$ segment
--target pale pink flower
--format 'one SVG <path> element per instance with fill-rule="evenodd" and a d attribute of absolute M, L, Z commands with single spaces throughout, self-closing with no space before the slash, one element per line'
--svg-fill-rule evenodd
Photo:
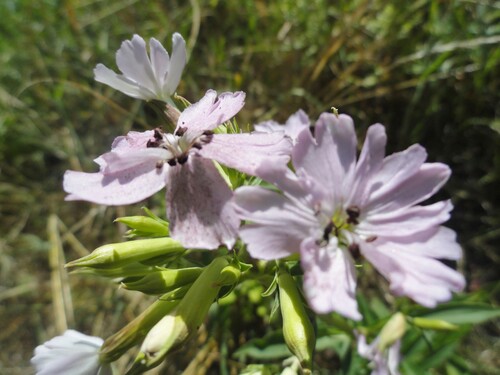
<path fill-rule="evenodd" d="M 99 351 L 103 343 L 102 339 L 98 337 L 89 336 L 73 330 L 67 330 L 63 335 L 55 337 L 41 345 L 35 348 L 35 353 L 31 361 L 36 370 L 36 375 L 56 375 L 60 374 L 85 375 L 100 375 L 111 374 L 111 370 L 109 364 L 101 364 L 99 360 Z"/>
<path fill-rule="evenodd" d="M 288 137 L 292 140 L 293 145 L 295 145 L 299 134 L 304 128 L 308 128 L 310 126 L 310 122 L 308 116 L 303 110 L 299 110 L 294 114 L 289 117 L 285 124 L 282 125 L 275 121 L 271 120 L 267 121 L 254 125 L 255 131 L 260 132 L 267 133 L 282 132 Z"/>
<path fill-rule="evenodd" d="M 118 67 L 123 74 L 117 74 L 102 64 L 98 64 L 94 69 L 94 73 L 96 81 L 106 84 L 132 97 L 149 101 L 154 99 L 168 102 L 170 97 L 174 93 L 179 83 L 186 61 L 186 52 L 185 41 L 179 33 L 173 33 L 172 56 L 170 56 L 158 40 L 151 38 L 149 44 L 150 52 L 148 57 L 145 40 L 136 34 L 132 39 L 124 41 L 116 54 L 116 62 Z"/>
<path fill-rule="evenodd" d="M 397 340 L 387 348 L 381 349 L 379 345 L 380 337 L 377 337 L 369 346 L 366 342 L 366 337 L 363 335 L 358 335 L 357 340 L 357 348 L 359 355 L 370 361 L 373 368 L 371 375 L 400 375 L 398 369 L 401 358 L 400 352 L 401 340 Z"/>
<path fill-rule="evenodd" d="M 240 229 L 240 235 L 254 258 L 269 260 L 287 257 L 293 253 L 300 253 L 304 277 L 304 290 L 310 305 L 318 313 L 338 312 L 352 319 L 361 319 L 355 298 L 356 276 L 354 262 L 360 253 L 378 269 L 389 281 L 392 292 L 397 295 L 406 295 L 422 305 L 432 307 L 451 298 L 451 291 L 460 291 L 464 286 L 464 277 L 437 259 L 458 260 L 461 256 L 461 247 L 456 243 L 454 231 L 439 225 L 447 220 L 453 205 L 447 200 L 424 206 L 418 204 L 433 195 L 449 179 L 450 171 L 446 164 L 425 162 L 427 156 L 424 147 L 415 144 L 404 151 L 384 157 L 386 141 L 385 128 L 381 125 L 372 125 L 368 130 L 364 146 L 357 161 L 357 141 L 352 119 L 345 115 L 322 114 L 314 127 L 315 138 L 308 129 L 301 132 L 292 153 L 292 160 L 296 173 L 286 172 L 262 173 L 262 177 L 278 186 L 283 194 L 257 187 L 243 187 L 236 190 L 236 208 L 241 218 L 251 222 Z"/>
<path fill-rule="evenodd" d="M 167 214 L 170 224 L 171 236 L 186 247 L 215 248 L 222 244 L 231 247 L 235 241 L 239 220 L 230 202 L 233 192 L 219 173 L 212 160 L 254 176 L 258 170 L 281 165 L 284 169 L 289 159 L 291 144 L 282 134 L 214 134 L 212 130 L 235 115 L 243 107 L 245 94 L 241 92 L 221 94 L 218 98 L 215 91 L 209 90 L 201 100 L 185 109 L 180 115 L 175 132 L 171 135 L 158 129 L 141 133 L 131 132 L 126 136 L 115 138 L 111 151 L 94 160 L 100 167 L 99 173 L 86 173 L 68 170 L 64 177 L 64 190 L 68 193 L 67 200 L 83 200 L 106 205 L 123 205 L 138 202 L 154 194 L 166 186 Z"/>

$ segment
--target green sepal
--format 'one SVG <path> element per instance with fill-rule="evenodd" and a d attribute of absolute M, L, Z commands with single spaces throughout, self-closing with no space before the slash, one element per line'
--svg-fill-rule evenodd
<path fill-rule="evenodd" d="M 155 271 L 149 273 L 138 279 L 134 279 L 133 281 L 124 280 L 121 285 L 126 289 L 139 291 L 146 294 L 153 294 L 153 295 L 166 293 L 181 286 L 194 282 L 201 273 L 203 269 L 198 267 L 179 269 L 164 269 L 158 266 Z"/>

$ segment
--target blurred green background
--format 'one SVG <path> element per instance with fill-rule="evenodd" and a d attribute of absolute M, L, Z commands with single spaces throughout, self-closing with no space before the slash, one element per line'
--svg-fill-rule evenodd
<path fill-rule="evenodd" d="M 140 205 L 123 208 L 107 208 L 84 203 L 63 201 L 62 176 L 66 169 L 97 170 L 91 159 L 108 150 L 113 139 L 131 129 L 144 130 L 156 126 L 154 113 L 146 105 L 94 81 L 92 70 L 99 61 L 116 70 L 114 55 L 123 40 L 135 34 L 159 39 L 170 50 L 171 33 L 178 31 L 187 39 L 190 57 L 178 92 L 194 103 L 209 89 L 246 91 L 248 103 L 238 117 L 240 124 L 272 119 L 282 121 L 301 107 L 314 119 L 333 106 L 353 117 L 361 135 L 369 124 L 383 122 L 389 132 L 389 153 L 419 142 L 427 148 L 430 160 L 449 163 L 454 174 L 438 198 L 451 198 L 456 207 L 449 225 L 457 231 L 466 256 L 459 266 L 468 279 L 468 290 L 476 293 L 483 302 L 494 304 L 499 301 L 500 179 L 500 2 L 483 0 L 442 1 L 436 0 L 398 1 L 364 0 L 338 1 L 316 0 L 250 1 L 68 0 L 4 0 L 0 2 L 0 270 L 0 374 L 32 374 L 29 363 L 33 348 L 68 326 L 106 338 L 148 305 L 148 299 L 118 289 L 107 281 L 67 275 L 61 270 L 63 249 L 66 260 L 72 260 L 106 242 L 121 241 L 124 229 L 111 222 L 119 215 L 140 213 Z M 458 349 L 473 374 L 495 374 L 500 366 L 499 322 L 495 321 L 473 328 Z M 218 357 L 206 357 L 201 365 L 184 373 L 200 374 L 213 370 Z M 190 364 L 188 353 L 183 361 L 162 371 L 172 374 Z M 223 364 L 230 374 L 240 365 L 231 362 Z M 148 203 L 150 207 L 161 202 L 161 194 Z M 246 341 L 246 328 L 241 326 L 242 343 Z"/>

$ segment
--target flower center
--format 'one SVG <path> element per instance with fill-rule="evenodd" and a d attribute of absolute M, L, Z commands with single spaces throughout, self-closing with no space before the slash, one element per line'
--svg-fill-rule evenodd
<path fill-rule="evenodd" d="M 147 142 L 147 148 L 162 148 L 168 151 L 171 156 L 164 160 L 158 161 L 157 168 L 162 168 L 165 161 L 169 166 L 181 165 L 187 162 L 189 156 L 190 150 L 194 149 L 201 150 L 204 145 L 210 143 L 213 137 L 213 132 L 209 130 L 203 131 L 199 136 L 191 137 L 186 134 L 187 128 L 185 127 L 179 127 L 174 134 L 168 133 L 164 133 L 161 128 L 155 128 L 153 138 Z"/>
<path fill-rule="evenodd" d="M 361 214 L 361 209 L 357 206 L 353 205 L 348 207 L 344 210 L 343 208 L 336 210 L 330 220 L 324 228 L 322 239 L 317 243 L 325 245 L 329 243 L 331 236 L 336 236 L 339 246 L 349 250 L 354 259 L 359 259 L 360 253 L 358 244 L 353 240 L 358 237 L 352 235 L 355 231 L 356 227 L 359 223 L 359 218 Z M 366 239 L 367 243 L 376 239 L 376 237 L 372 238 Z"/>

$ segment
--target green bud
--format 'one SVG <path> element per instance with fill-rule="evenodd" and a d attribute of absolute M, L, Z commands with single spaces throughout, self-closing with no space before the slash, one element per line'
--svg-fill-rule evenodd
<path fill-rule="evenodd" d="M 127 373 L 129 375 L 139 374 L 160 364 L 168 353 L 177 349 L 183 345 L 191 336 L 195 334 L 207 315 L 209 309 L 218 294 L 220 289 L 227 282 L 227 275 L 221 275 L 221 273 L 228 264 L 228 260 L 222 256 L 213 260 L 203 271 L 190 288 L 175 310 L 161 319 L 149 332 L 143 342 L 141 349 L 132 367 Z"/>
<path fill-rule="evenodd" d="M 283 322 L 283 333 L 285 342 L 290 350 L 299 360 L 304 373 L 309 375 L 312 370 L 312 360 L 316 342 L 314 328 L 307 314 L 302 297 L 292 276 L 284 269 L 280 269 L 278 279 L 280 306 Z"/>
<path fill-rule="evenodd" d="M 139 263 L 132 263 L 120 267 L 106 268 L 102 268 L 82 267 L 72 270 L 71 274 L 77 274 L 92 275 L 110 278 L 121 278 L 138 277 L 146 275 L 157 270 L 159 268 L 155 266 L 149 266 Z"/>
<path fill-rule="evenodd" d="M 443 330 L 455 330 L 459 328 L 458 326 L 443 320 L 437 319 L 431 319 L 425 318 L 417 317 L 411 319 L 411 323 L 416 326 L 424 329 Z"/>
<path fill-rule="evenodd" d="M 100 361 L 103 363 L 113 362 L 122 356 L 127 350 L 141 341 L 155 324 L 163 317 L 170 312 L 179 304 L 180 300 L 172 300 L 171 292 L 157 300 L 152 305 L 119 331 L 105 340 L 103 345 L 100 350 Z"/>
<path fill-rule="evenodd" d="M 382 352 L 403 336 L 406 330 L 406 322 L 404 314 L 397 312 L 399 313 L 394 314 L 384 326 L 379 334 L 380 340 L 378 344 L 378 349 Z"/>
<path fill-rule="evenodd" d="M 153 258 L 178 254 L 185 250 L 180 243 L 168 237 L 163 238 L 138 240 L 104 245 L 96 249 L 89 255 L 66 264 L 66 267 L 87 267 L 110 268 L 123 266 L 135 262 L 147 261 Z"/>
<path fill-rule="evenodd" d="M 162 294 L 179 287 L 193 282 L 202 273 L 202 268 L 194 267 L 193 268 L 175 269 L 163 269 L 157 268 L 155 272 L 151 272 L 137 280 L 122 283 L 122 286 L 126 289 L 139 291 L 148 294 Z"/>
<path fill-rule="evenodd" d="M 164 237 L 169 235 L 169 227 L 167 222 L 163 221 L 159 221 L 153 218 L 145 216 L 131 216 L 129 217 L 121 217 L 116 219 L 115 222 L 119 222 L 124 224 L 131 228 L 127 233 L 128 238 L 143 237 Z"/>

